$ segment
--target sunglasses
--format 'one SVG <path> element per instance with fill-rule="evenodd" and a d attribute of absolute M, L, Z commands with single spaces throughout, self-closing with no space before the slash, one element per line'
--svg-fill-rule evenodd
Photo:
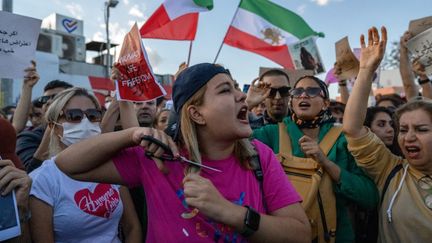
<path fill-rule="evenodd" d="M 311 98 L 313 98 L 319 95 L 323 96 L 321 88 L 317 87 L 307 87 L 306 89 L 304 88 L 295 88 L 290 91 L 291 96 L 295 98 L 301 97 L 300 96 L 304 93 L 306 93 L 307 96 Z"/>
<path fill-rule="evenodd" d="M 69 109 L 62 112 L 64 113 L 60 115 L 64 117 L 67 122 L 73 123 L 77 123 L 81 122 L 84 117 L 85 115 L 89 121 L 92 122 L 100 122 L 102 118 L 102 113 L 100 110 L 96 109 L 88 109 L 84 111 L 80 109 Z"/>
<path fill-rule="evenodd" d="M 44 96 L 42 96 L 38 98 L 38 102 L 42 103 L 40 104 L 45 104 L 50 100 L 54 98 L 56 94 L 52 94 L 54 95 Z"/>
<path fill-rule="evenodd" d="M 290 87 L 284 86 L 285 87 L 275 88 L 270 88 L 270 92 L 268 97 L 270 98 L 274 98 L 278 92 L 281 97 L 288 97 L 289 95 Z"/>

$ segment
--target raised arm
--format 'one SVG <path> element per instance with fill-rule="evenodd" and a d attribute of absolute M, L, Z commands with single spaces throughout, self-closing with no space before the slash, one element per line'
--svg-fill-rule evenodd
<path fill-rule="evenodd" d="M 32 92 L 34 85 L 39 81 L 39 76 L 36 70 L 36 61 L 31 61 L 31 67 L 24 70 L 26 74 L 24 78 L 21 93 L 12 122 L 12 124 L 15 129 L 17 133 L 21 132 L 25 127 L 28 117 L 31 105 Z"/>
<path fill-rule="evenodd" d="M 343 129 L 346 135 L 353 137 L 359 137 L 365 134 L 368 131 L 362 126 L 366 115 L 369 93 L 370 93 L 373 76 L 375 71 L 379 65 L 384 55 L 387 41 L 387 32 L 385 27 L 381 27 L 381 40 L 377 29 L 374 27 L 368 30 L 368 43 L 366 46 L 364 34 L 360 38 L 361 48 L 360 69 L 349 99 L 348 100 L 345 111 L 343 121 Z"/>
<path fill-rule="evenodd" d="M 418 58 L 415 60 L 414 60 L 412 65 L 413 71 L 418 77 L 418 80 L 419 84 L 422 88 L 422 95 L 427 98 L 432 99 L 432 86 L 431 82 L 426 74 L 424 65 L 423 65 L 420 63 Z"/>
<path fill-rule="evenodd" d="M 100 124 L 101 129 L 102 133 L 113 132 L 117 121 L 120 114 L 119 107 L 119 103 L 117 100 L 113 100 L 108 108 L 105 113 Z"/>
<path fill-rule="evenodd" d="M 123 130 L 118 132 L 114 132 L 102 134 L 72 145 L 58 155 L 55 160 L 58 167 L 65 173 L 71 177 L 78 180 L 100 182 L 115 184 L 125 184 L 111 159 L 119 152 L 126 148 L 139 145 L 143 146 L 146 150 L 152 153 L 157 157 L 161 156 L 164 151 L 155 144 L 151 144 L 147 141 L 142 139 L 145 135 L 153 137 L 169 145 L 175 156 L 178 156 L 178 150 L 171 138 L 162 131 L 151 128 L 137 128 Z"/>
<path fill-rule="evenodd" d="M 414 80 L 414 76 L 409 57 L 407 45 L 407 41 L 411 38 L 411 33 L 407 31 L 406 31 L 402 37 L 400 39 L 400 66 L 399 68 L 403 84 L 403 85 L 407 100 L 408 100 L 414 97 L 418 96 L 418 88 Z"/>
<path fill-rule="evenodd" d="M 122 128 L 125 129 L 133 127 L 139 127 L 139 124 L 137 116 L 133 106 L 133 103 L 129 101 L 118 101 L 118 105 Z M 119 70 L 115 67 L 113 67 L 112 70 L 111 80 L 116 81 L 120 76 Z"/>
<path fill-rule="evenodd" d="M 349 91 L 347 85 L 347 80 L 342 80 L 344 79 L 340 78 L 340 74 L 342 73 L 340 65 L 339 66 L 337 62 L 334 65 L 333 72 L 334 76 L 338 79 L 339 92 L 341 96 L 341 103 L 346 104 L 348 100 L 349 96 Z"/>

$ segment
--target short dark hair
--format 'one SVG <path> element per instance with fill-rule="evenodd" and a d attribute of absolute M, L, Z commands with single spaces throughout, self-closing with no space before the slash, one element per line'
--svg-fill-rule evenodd
<path fill-rule="evenodd" d="M 394 113 L 385 107 L 381 107 L 375 106 L 377 107 L 368 107 L 367 110 L 366 116 L 364 121 L 364 125 L 370 128 L 372 124 L 373 121 L 378 113 L 382 112 L 388 114 L 392 119 L 394 114 Z M 397 126 L 393 125 L 392 126 L 395 130 L 396 132 L 396 127 Z"/>
<path fill-rule="evenodd" d="M 72 85 L 67 82 L 59 80 L 52 80 L 46 84 L 44 88 L 44 92 L 47 92 L 45 91 L 57 88 L 62 88 L 66 89 L 71 88 L 74 86 Z"/>
<path fill-rule="evenodd" d="M 270 69 L 266 71 L 260 75 L 259 79 L 262 80 L 264 77 L 269 76 L 282 76 L 286 77 L 286 78 L 288 82 L 289 87 L 290 85 L 290 80 L 288 75 L 283 71 L 279 69 Z"/>

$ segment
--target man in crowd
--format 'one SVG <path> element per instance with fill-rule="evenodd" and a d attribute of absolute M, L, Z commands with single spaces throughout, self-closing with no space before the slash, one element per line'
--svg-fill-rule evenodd
<path fill-rule="evenodd" d="M 156 100 L 149 100 L 151 101 L 139 102 L 134 103 L 134 106 L 138 120 L 139 126 L 142 127 L 148 127 L 152 126 L 156 116 L 157 107 L 156 104 Z"/>
<path fill-rule="evenodd" d="M 284 72 L 278 69 L 270 69 L 262 74 L 259 79 L 266 85 L 270 87 L 270 90 L 267 97 L 264 100 L 265 108 L 264 115 L 260 117 L 251 117 L 250 122 L 251 128 L 254 129 L 261 127 L 267 124 L 275 124 L 279 122 L 288 115 L 289 108 L 288 105 L 290 85 L 288 75 Z M 253 102 L 251 105 L 248 99 L 247 101 L 250 110 L 251 109 L 259 105 L 262 101 Z M 253 85 L 252 85 L 250 89 L 253 89 Z"/>

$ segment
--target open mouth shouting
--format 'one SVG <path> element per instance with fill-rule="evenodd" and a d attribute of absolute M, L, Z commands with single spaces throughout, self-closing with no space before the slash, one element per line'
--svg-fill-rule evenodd
<path fill-rule="evenodd" d="M 410 159 L 419 159 L 421 150 L 419 146 L 413 145 L 408 145 L 410 146 L 405 146 L 405 150 L 407 151 L 407 154 Z"/>
<path fill-rule="evenodd" d="M 305 101 L 301 101 L 298 105 L 301 110 L 306 110 L 310 108 L 311 106 L 311 104 L 309 102 Z"/>
<path fill-rule="evenodd" d="M 243 105 L 237 115 L 237 119 L 239 119 L 242 123 L 246 123 L 246 124 L 250 123 L 248 121 L 248 110 L 246 104 L 244 107 Z"/>

